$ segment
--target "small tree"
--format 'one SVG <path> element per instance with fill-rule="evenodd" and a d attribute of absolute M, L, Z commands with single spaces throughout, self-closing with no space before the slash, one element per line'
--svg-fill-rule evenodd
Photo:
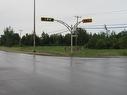
<path fill-rule="evenodd" d="M 5 35 L 1 35 L 1 45 L 7 46 L 11 47 L 9 46 L 17 45 L 19 42 L 20 38 L 18 34 L 16 33 L 14 33 L 14 31 L 11 27 L 7 27 L 6 29 L 5 27 L 4 34 Z"/>

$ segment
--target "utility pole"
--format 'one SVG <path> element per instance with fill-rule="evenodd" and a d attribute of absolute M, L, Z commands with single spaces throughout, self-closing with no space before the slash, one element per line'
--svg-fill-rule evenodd
<path fill-rule="evenodd" d="M 35 23 L 36 17 L 35 19 L 36 15 L 36 4 L 35 0 L 34 1 L 34 23 L 33 36 L 33 51 L 35 54 L 36 50 L 35 51 L 36 43 L 35 38 L 36 34 L 36 21 Z"/>
<path fill-rule="evenodd" d="M 106 31 L 107 38 L 109 35 L 110 29 L 109 31 L 106 24 L 105 23 L 104 28 Z"/>
<path fill-rule="evenodd" d="M 124 32 L 126 32 L 126 26 L 124 29 Z"/>
<path fill-rule="evenodd" d="M 76 20 L 77 18 L 77 24 L 79 22 L 79 18 L 81 18 L 81 16 L 75 16 Z"/>
<path fill-rule="evenodd" d="M 78 30 L 76 28 L 76 33 L 75 31 L 76 35 L 75 44 L 77 50 L 77 39 L 78 35 L 77 34 Z M 75 16 L 75 17 L 77 20 L 76 24 L 77 23 L 79 22 L 79 18 L 81 18 L 81 16 Z M 78 26 L 77 27 L 78 29 Z"/>

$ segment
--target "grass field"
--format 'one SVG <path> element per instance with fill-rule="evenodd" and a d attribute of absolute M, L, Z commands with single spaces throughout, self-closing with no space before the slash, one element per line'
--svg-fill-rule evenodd
<path fill-rule="evenodd" d="M 65 49 L 65 46 L 39 46 L 37 47 L 36 48 L 36 54 L 42 55 L 46 55 L 61 56 L 69 56 L 73 55 L 71 56 L 84 57 L 106 57 L 117 56 L 115 57 L 120 56 L 127 56 L 127 49 L 87 49 L 81 48 L 78 50 L 74 50 L 73 54 L 71 54 L 70 49 L 70 47 L 66 47 Z M 0 50 L 7 51 L 16 52 L 29 53 L 33 53 L 33 47 L 0 47 Z"/>

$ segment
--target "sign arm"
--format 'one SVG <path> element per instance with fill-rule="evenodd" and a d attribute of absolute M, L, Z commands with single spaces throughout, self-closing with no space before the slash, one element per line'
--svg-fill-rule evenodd
<path fill-rule="evenodd" d="M 72 33 L 72 27 L 71 27 L 66 23 L 60 20 L 53 20 L 60 23 L 63 25 Z"/>

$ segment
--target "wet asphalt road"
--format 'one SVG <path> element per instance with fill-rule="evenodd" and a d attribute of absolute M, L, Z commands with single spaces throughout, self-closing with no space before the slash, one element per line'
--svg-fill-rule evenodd
<path fill-rule="evenodd" d="M 59 57 L 37 56 L 15 53 L 4 52 L 0 51 L 0 95 L 127 95 L 127 58 L 79 58 Z"/>

